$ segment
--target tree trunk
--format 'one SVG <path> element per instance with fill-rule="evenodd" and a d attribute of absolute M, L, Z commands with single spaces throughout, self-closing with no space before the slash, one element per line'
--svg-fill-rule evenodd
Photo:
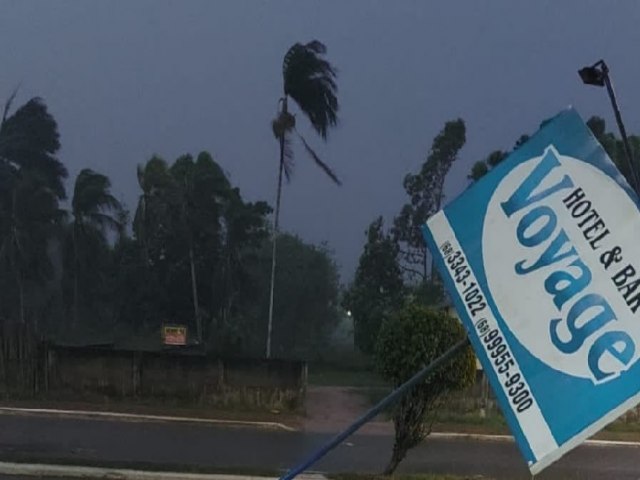
<path fill-rule="evenodd" d="M 20 322 L 23 326 L 25 323 L 24 289 L 21 272 L 15 256 L 20 255 L 20 248 L 16 225 L 17 193 L 15 188 L 12 193 L 12 235 L 11 262 L 13 265 L 16 277 L 16 283 L 18 288 L 19 302 L 19 314 Z"/>
<path fill-rule="evenodd" d="M 79 282 L 78 278 L 79 262 L 78 254 L 77 237 L 76 227 L 74 224 L 73 229 L 73 235 L 72 242 L 73 240 L 74 260 L 74 289 L 73 312 L 73 323 L 76 327 L 78 323 L 79 297 Z"/>
<path fill-rule="evenodd" d="M 24 325 L 26 320 L 25 318 L 24 293 L 24 289 L 21 272 L 16 259 L 16 255 L 19 255 L 19 248 L 15 227 L 13 229 L 13 233 L 11 253 L 11 261 L 12 267 L 14 271 L 16 279 L 16 285 L 18 289 L 19 315 L 20 324 Z"/>
<path fill-rule="evenodd" d="M 191 279 L 193 296 L 194 310 L 198 343 L 200 344 L 202 341 L 202 335 L 201 320 L 199 312 L 199 308 L 196 276 L 194 258 L 193 246 L 190 246 L 189 253 L 190 261 Z"/>
<path fill-rule="evenodd" d="M 419 444 L 431 431 L 432 425 L 436 417 L 439 395 L 425 397 L 425 393 L 418 390 L 408 391 L 395 408 L 393 418 L 395 434 L 393 450 L 391 458 L 383 473 L 387 475 L 393 474 L 402 460 L 406 457 L 407 452 Z"/>
<path fill-rule="evenodd" d="M 273 321 L 274 293 L 275 283 L 275 274 L 277 262 L 276 254 L 277 252 L 277 238 L 279 230 L 279 218 L 281 197 L 282 185 L 282 179 L 284 167 L 285 133 L 283 133 L 279 139 L 280 147 L 280 156 L 276 204 L 272 248 L 272 263 L 271 268 L 270 291 L 268 322 L 266 349 L 266 359 L 271 358 L 271 341 Z M 287 113 L 287 101 L 285 96 L 283 103 L 283 112 Z"/>
<path fill-rule="evenodd" d="M 426 281 L 429 277 L 428 275 L 429 255 L 428 251 L 425 247 L 424 252 L 423 263 L 423 267 L 424 271 L 423 272 L 424 276 L 423 277 L 423 281 Z"/>
<path fill-rule="evenodd" d="M 400 463 L 405 457 L 407 452 L 410 448 L 412 428 L 415 428 L 416 405 L 412 401 L 412 392 L 409 392 L 401 399 L 394 412 L 393 419 L 395 434 L 392 455 L 383 473 L 385 475 L 392 475 Z"/>
<path fill-rule="evenodd" d="M 26 322 L 25 314 L 24 297 L 24 289 L 21 272 L 17 268 L 16 272 L 17 282 L 19 293 L 19 310 L 20 324 L 24 325 Z"/>
<path fill-rule="evenodd" d="M 394 445 L 394 446 L 391 458 L 389 462 L 383 471 L 383 475 L 388 476 L 392 475 L 395 471 L 400 463 L 404 458 L 406 454 L 406 450 L 398 448 Z"/>
<path fill-rule="evenodd" d="M 231 259 L 231 253 L 232 252 L 228 251 L 225 257 L 225 272 L 224 276 L 225 286 L 224 295 L 222 305 L 223 305 L 222 318 L 222 324 L 226 327 L 228 319 L 232 308 L 233 300 L 232 270 Z"/>
<path fill-rule="evenodd" d="M 425 265 L 430 255 L 431 258 L 429 277 L 432 283 L 438 282 L 439 278 L 436 273 L 435 256 L 428 251 L 428 248 L 425 253 Z M 444 179 L 441 184 L 437 188 L 437 193 L 435 209 L 436 213 L 440 211 L 443 197 Z M 426 272 L 426 264 L 425 266 L 425 274 Z"/>

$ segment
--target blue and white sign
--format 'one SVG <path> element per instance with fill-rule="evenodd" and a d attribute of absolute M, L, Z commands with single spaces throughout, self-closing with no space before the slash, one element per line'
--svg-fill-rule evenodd
<path fill-rule="evenodd" d="M 640 218 L 636 196 L 577 113 L 570 108 L 545 123 L 535 135 L 488 174 L 428 221 L 423 231 L 428 244 L 518 444 L 534 475 L 640 401 Z"/>

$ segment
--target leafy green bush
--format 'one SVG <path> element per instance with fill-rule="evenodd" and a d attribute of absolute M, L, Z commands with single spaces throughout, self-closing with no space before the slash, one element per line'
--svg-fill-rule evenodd
<path fill-rule="evenodd" d="M 449 349 L 456 343 L 465 337 L 466 333 L 458 320 L 442 312 L 416 304 L 409 304 L 385 321 L 380 331 L 376 348 L 376 365 L 382 376 L 397 387 Z M 394 408 L 393 415 L 395 438 L 393 454 L 384 474 L 391 474 L 405 456 L 408 450 L 416 446 L 429 434 L 438 409 L 445 394 L 452 391 L 463 389 L 472 384 L 475 374 L 475 359 L 472 349 L 468 347 L 451 361 L 443 366 L 406 394 Z"/>

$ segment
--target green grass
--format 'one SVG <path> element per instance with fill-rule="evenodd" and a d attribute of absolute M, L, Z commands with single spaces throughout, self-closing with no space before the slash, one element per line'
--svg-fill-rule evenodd
<path fill-rule="evenodd" d="M 617 421 L 604 428 L 608 431 L 615 432 L 640 433 L 640 422 L 633 422 Z"/>
<path fill-rule="evenodd" d="M 441 410 L 433 426 L 434 431 L 482 434 L 509 434 L 509 429 L 503 416 L 496 412 L 490 412 L 484 418 L 475 412 L 460 413 L 446 410 Z"/>
<path fill-rule="evenodd" d="M 637 421 L 629 422 L 618 420 L 606 427 L 600 432 L 595 435 L 594 438 L 604 440 L 627 441 L 633 441 L 635 442 L 640 441 L 640 422 Z"/>
<path fill-rule="evenodd" d="M 509 435 L 510 431 L 504 417 L 498 412 L 490 412 L 484 418 L 474 412 L 461 413 L 446 411 L 441 411 L 433 427 L 433 431 L 475 434 L 505 435 Z M 640 440 L 640 422 L 628 422 L 618 421 L 609 425 L 592 437 L 599 440 L 626 441 L 636 442 Z"/>
<path fill-rule="evenodd" d="M 506 422 L 499 410 L 490 409 L 485 416 L 481 416 L 477 410 L 469 411 L 450 409 L 440 409 L 432 431 L 439 432 L 451 432 L 471 434 L 510 435 L 510 431 Z M 603 440 L 626 441 L 640 441 L 640 418 L 633 421 L 625 421 L 619 420 L 609 425 L 592 438 Z M 358 393 L 364 397 L 369 405 L 373 406 L 390 393 L 391 387 L 382 385 L 357 388 Z M 384 418 L 391 421 L 391 409 L 387 409 L 383 414 Z"/>
<path fill-rule="evenodd" d="M 481 476 L 464 477 L 449 475 L 427 474 L 401 474 L 389 476 L 366 474 L 357 474 L 348 473 L 344 474 L 332 474 L 327 477 L 333 480 L 481 480 L 479 479 L 490 480 L 490 478 Z"/>
<path fill-rule="evenodd" d="M 434 430 L 439 431 L 451 431 L 461 433 L 498 434 L 509 434 L 510 432 L 507 424 L 501 413 L 497 411 L 491 411 L 485 417 L 481 417 L 477 412 L 469 412 L 463 413 L 452 411 L 442 410 L 439 414 L 436 422 L 434 426 Z M 605 427 L 605 428 L 593 437 L 597 439 L 607 440 L 636 441 L 640 440 L 640 422 L 636 421 L 631 422 L 617 421 Z"/>

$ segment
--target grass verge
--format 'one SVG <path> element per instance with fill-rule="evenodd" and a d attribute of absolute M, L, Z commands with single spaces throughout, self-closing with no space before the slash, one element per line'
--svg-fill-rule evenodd
<path fill-rule="evenodd" d="M 345 474 L 337 474 L 327 476 L 332 480 L 482 480 L 492 480 L 488 477 L 480 476 L 467 477 L 469 476 L 464 477 L 449 475 L 427 474 L 400 474 L 391 476 L 387 476 L 366 474 L 352 474 L 349 473 Z"/>
<path fill-rule="evenodd" d="M 476 413 L 457 413 L 446 411 L 439 413 L 436 421 L 433 426 L 433 430 L 439 432 L 446 432 L 493 435 L 507 435 L 510 433 L 506 422 L 502 416 L 498 414 L 490 414 L 483 418 Z"/>
<path fill-rule="evenodd" d="M 480 416 L 478 411 L 469 411 L 465 412 L 443 409 L 439 413 L 436 421 L 433 426 L 433 432 L 448 432 L 468 434 L 503 435 L 510 435 L 510 431 L 504 418 L 500 412 L 495 410 L 490 410 L 486 416 Z M 630 421 L 619 420 L 609 425 L 592 437 L 593 439 L 615 441 L 640 442 L 640 417 Z M 389 387 L 367 387 L 357 389 L 358 393 L 365 398 L 368 404 L 372 406 L 376 404 L 390 392 Z M 390 408 L 383 413 L 385 419 L 390 419 Z"/>

